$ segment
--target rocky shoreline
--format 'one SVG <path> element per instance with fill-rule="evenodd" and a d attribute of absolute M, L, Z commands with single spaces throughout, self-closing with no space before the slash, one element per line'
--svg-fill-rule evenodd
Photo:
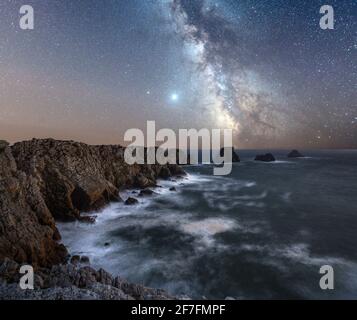
<path fill-rule="evenodd" d="M 177 165 L 127 165 L 124 160 L 124 148 L 118 145 L 106 146 L 93 146 L 71 141 L 61 141 L 50 139 L 40 140 L 34 139 L 30 141 L 20 142 L 10 146 L 6 141 L 0 141 L 0 265 L 0 298 L 9 299 L 160 299 L 172 299 L 173 297 L 162 291 L 130 284 L 123 280 L 114 279 L 103 270 L 96 271 L 89 267 L 68 263 L 69 254 L 65 246 L 59 243 L 61 236 L 56 227 L 56 221 L 84 221 L 89 223 L 93 222 L 92 218 L 80 214 L 98 209 L 114 201 L 123 201 L 119 195 L 119 191 L 131 188 L 145 189 L 156 186 L 157 179 L 169 179 L 174 176 L 182 176 L 186 173 Z M 37 286 L 35 291 L 22 291 L 16 283 L 20 264 L 30 264 L 35 268 L 37 276 Z"/>

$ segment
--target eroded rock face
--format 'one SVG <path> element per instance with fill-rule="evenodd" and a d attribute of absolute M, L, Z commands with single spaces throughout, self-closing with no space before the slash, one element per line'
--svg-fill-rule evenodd
<path fill-rule="evenodd" d="M 178 166 L 169 165 L 165 166 L 155 165 L 127 165 L 124 160 L 124 148 L 120 146 L 91 146 L 81 143 L 69 141 L 59 141 L 50 139 L 44 140 L 35 140 L 17 143 L 11 148 L 18 167 L 28 175 L 36 178 L 39 182 L 39 188 L 50 211 L 57 220 L 70 221 L 80 218 L 80 213 L 99 209 L 111 201 L 121 201 L 118 195 L 120 189 L 131 187 L 146 188 L 156 186 L 156 178 L 165 178 L 183 172 Z"/>
<path fill-rule="evenodd" d="M 23 172 L 18 170 L 16 163 L 9 146 L 1 143 L 0 150 L 0 262 L 6 258 L 10 258 L 17 262 L 21 263 L 25 262 L 30 263 L 34 266 L 48 266 L 59 263 L 64 261 L 67 255 L 67 251 L 64 246 L 57 243 L 60 238 L 58 231 L 55 226 L 55 222 L 51 213 L 48 209 L 40 191 L 39 182 L 36 177 L 28 176 Z"/>
<path fill-rule="evenodd" d="M 7 257 L 19 263 L 27 262 L 35 266 L 46 267 L 61 263 L 66 260 L 67 254 L 66 248 L 56 242 L 60 239 L 60 235 L 55 225 L 55 220 L 70 221 L 78 219 L 83 221 L 87 217 L 81 217 L 81 212 L 96 210 L 112 201 L 121 201 L 119 194 L 120 189 L 139 185 L 143 189 L 156 185 L 156 179 L 184 173 L 177 165 L 127 165 L 124 160 L 124 148 L 120 146 L 91 146 L 81 143 L 69 141 L 59 141 L 50 139 L 42 140 L 34 140 L 17 143 L 11 147 L 6 141 L 0 141 L 0 263 Z"/>

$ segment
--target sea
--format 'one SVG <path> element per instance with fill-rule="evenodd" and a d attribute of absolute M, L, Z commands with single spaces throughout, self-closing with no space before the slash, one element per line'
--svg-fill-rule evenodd
<path fill-rule="evenodd" d="M 184 167 L 188 174 L 185 178 L 159 182 L 153 197 L 137 197 L 138 190 L 128 190 L 121 193 L 122 198 L 136 197 L 140 204 L 126 207 L 123 203 L 113 203 L 99 212 L 92 212 L 97 218 L 95 225 L 78 222 L 58 224 L 64 242 L 71 254 L 88 255 L 94 268 L 102 268 L 115 275 L 145 286 L 164 289 L 174 295 L 185 295 L 195 299 L 224 299 L 228 297 L 238 299 L 357 299 L 357 150 L 302 150 L 306 158 L 288 159 L 285 150 L 274 150 L 277 161 L 272 163 L 254 162 L 255 155 L 263 152 L 257 150 L 240 150 L 241 163 L 234 163 L 232 173 L 228 176 L 213 176 L 213 164 L 204 164 Z M 320 273 L 323 266 L 331 266 L 333 271 L 329 274 L 333 289 L 322 289 L 321 284 L 324 274 Z M 177 191 L 169 191 L 174 186 Z"/>

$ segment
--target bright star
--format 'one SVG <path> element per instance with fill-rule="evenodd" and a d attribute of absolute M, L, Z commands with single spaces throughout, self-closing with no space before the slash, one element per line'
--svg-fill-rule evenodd
<path fill-rule="evenodd" d="M 177 93 L 173 93 L 171 96 L 171 101 L 174 102 L 178 101 L 179 97 Z"/>

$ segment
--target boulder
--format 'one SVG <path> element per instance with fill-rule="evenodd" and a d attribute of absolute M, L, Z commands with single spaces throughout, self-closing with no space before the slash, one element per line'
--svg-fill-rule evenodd
<path fill-rule="evenodd" d="M 90 264 L 90 260 L 89 257 L 85 256 L 81 256 L 80 261 L 81 264 Z"/>
<path fill-rule="evenodd" d="M 80 257 L 79 255 L 75 255 L 71 257 L 70 262 L 71 264 L 76 265 L 80 263 Z"/>
<path fill-rule="evenodd" d="M 167 180 L 168 179 L 172 176 L 170 169 L 167 167 L 162 167 L 159 174 L 159 178 Z"/>
<path fill-rule="evenodd" d="M 268 154 L 261 155 L 257 155 L 255 159 L 255 161 L 270 162 L 275 162 L 276 160 L 274 156 L 270 153 L 266 153 Z"/>
<path fill-rule="evenodd" d="M 139 194 L 139 197 L 152 196 L 154 193 L 155 192 L 150 189 L 143 189 L 145 190 L 141 190 Z"/>
<path fill-rule="evenodd" d="M 169 191 L 176 192 L 177 191 L 176 187 L 171 187 L 169 190 Z"/>
<path fill-rule="evenodd" d="M 130 206 L 138 204 L 139 202 L 137 199 L 130 197 L 125 201 L 125 205 Z"/>
<path fill-rule="evenodd" d="M 288 154 L 288 158 L 302 158 L 305 156 L 303 155 L 297 150 L 294 150 L 292 151 Z"/>

